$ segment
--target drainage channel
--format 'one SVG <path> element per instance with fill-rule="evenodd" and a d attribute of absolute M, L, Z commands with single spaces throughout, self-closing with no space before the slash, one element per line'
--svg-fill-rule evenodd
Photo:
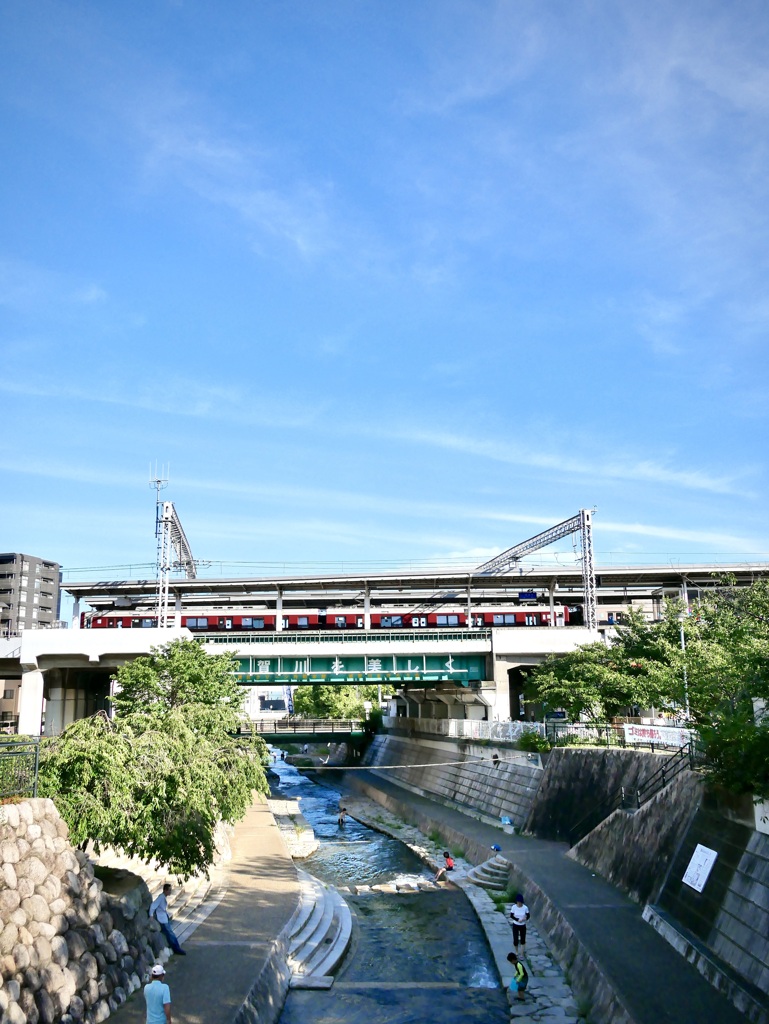
<path fill-rule="evenodd" d="M 356 886 L 415 887 L 432 879 L 432 872 L 403 844 L 348 817 L 343 827 L 337 824 L 340 794 L 329 786 L 308 780 L 291 765 L 281 761 L 271 767 L 281 781 L 273 789 L 273 796 L 299 800 L 300 811 L 321 843 L 316 853 L 300 862 L 304 869 L 322 881 L 341 888 L 354 917 L 353 941 L 332 987 L 326 990 L 290 990 L 278 1024 L 452 1024 L 456 1022 L 495 1024 L 510 1021 L 509 1004 L 497 976 L 487 942 L 474 911 L 462 891 L 453 888 L 406 892 L 353 891 Z"/>

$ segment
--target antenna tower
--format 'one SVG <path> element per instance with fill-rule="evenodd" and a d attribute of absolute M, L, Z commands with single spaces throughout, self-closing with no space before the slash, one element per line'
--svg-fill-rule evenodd
<path fill-rule="evenodd" d="M 157 626 L 164 629 L 175 624 L 169 612 L 169 586 L 172 569 L 184 569 L 187 578 L 196 578 L 196 566 L 187 539 L 176 511 L 172 502 L 161 500 L 161 491 L 167 487 L 170 467 L 162 466 L 159 474 L 156 463 L 154 478 L 150 467 L 150 486 L 156 490 L 156 517 L 155 532 L 157 548 L 156 563 L 157 592 L 156 607 Z"/>

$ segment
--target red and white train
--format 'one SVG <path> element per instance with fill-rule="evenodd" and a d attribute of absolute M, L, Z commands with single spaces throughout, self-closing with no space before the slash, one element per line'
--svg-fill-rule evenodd
<path fill-rule="evenodd" d="M 221 609 L 204 610 L 182 615 L 178 624 L 196 633 L 267 631 L 276 631 L 276 615 L 272 613 L 223 613 Z M 461 627 L 467 626 L 467 610 L 441 609 L 429 611 L 399 611 L 371 610 L 371 629 L 427 629 Z M 282 626 L 284 631 L 322 630 L 327 631 L 364 629 L 364 616 L 360 611 L 308 609 L 283 613 Z M 551 611 L 549 607 L 523 606 L 472 610 L 472 627 L 491 628 L 526 626 L 535 627 L 551 625 Z M 157 618 L 144 612 L 129 614 L 118 610 L 103 613 L 96 611 L 81 613 L 81 628 L 151 628 L 157 626 Z M 582 607 L 559 606 L 555 607 L 555 626 L 583 625 Z"/>

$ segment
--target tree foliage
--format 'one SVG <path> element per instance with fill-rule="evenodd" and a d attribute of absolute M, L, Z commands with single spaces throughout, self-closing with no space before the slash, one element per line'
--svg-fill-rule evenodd
<path fill-rule="evenodd" d="M 309 718 L 352 719 L 362 719 L 365 715 L 364 701 L 369 701 L 378 707 L 378 687 L 374 685 L 342 685 L 338 686 L 313 684 L 296 688 L 293 696 L 295 713 Z"/>
<path fill-rule="evenodd" d="M 172 872 L 184 876 L 209 868 L 215 854 L 215 831 L 219 821 L 234 822 L 243 816 L 250 805 L 253 791 L 266 792 L 266 747 L 261 737 L 242 739 L 233 735 L 243 698 L 232 672 L 232 660 L 227 656 L 208 656 L 195 641 L 175 641 L 120 669 L 116 678 L 121 690 L 113 702 L 117 713 L 114 722 L 104 713 L 72 724 L 60 736 L 45 740 L 41 749 L 40 793 L 54 798 L 76 844 L 112 845 L 128 854 L 167 864 Z"/>
<path fill-rule="evenodd" d="M 655 708 L 687 719 L 697 728 L 705 749 L 707 771 L 719 782 L 735 792 L 769 793 L 769 722 L 755 720 L 753 699 L 769 699 L 769 581 L 762 579 L 747 587 L 737 587 L 733 579 L 725 578 L 687 609 L 679 602 L 668 602 L 659 621 L 649 622 L 639 613 L 632 613 L 608 644 L 594 643 L 563 655 L 550 657 L 527 677 L 526 699 L 566 710 L 570 717 L 603 721 L 630 708 Z"/>

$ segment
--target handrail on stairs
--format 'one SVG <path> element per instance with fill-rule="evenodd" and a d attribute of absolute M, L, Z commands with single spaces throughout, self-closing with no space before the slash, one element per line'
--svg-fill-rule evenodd
<path fill-rule="evenodd" d="M 625 786 L 620 786 L 609 794 L 582 817 L 571 824 L 568 831 L 569 845 L 573 846 L 601 823 L 614 811 L 622 808 L 637 810 L 667 785 L 686 768 L 693 770 L 695 765 L 695 751 L 693 742 L 690 740 L 666 759 L 660 766 L 629 798 Z"/>

